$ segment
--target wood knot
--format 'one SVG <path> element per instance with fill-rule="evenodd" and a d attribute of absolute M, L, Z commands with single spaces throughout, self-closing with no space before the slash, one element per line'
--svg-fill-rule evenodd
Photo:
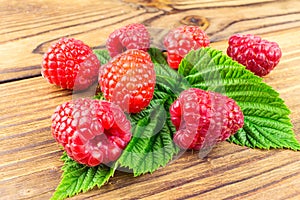
<path fill-rule="evenodd" d="M 168 6 L 172 4 L 171 0 L 122 0 L 123 2 L 128 3 L 133 3 L 137 5 L 144 6 L 146 8 L 156 8 L 160 10 L 171 10 L 170 6 Z"/>
<path fill-rule="evenodd" d="M 193 26 L 199 26 L 202 30 L 206 30 L 209 26 L 209 22 L 207 18 L 201 16 L 195 15 L 189 15 L 191 16 L 186 16 L 182 19 L 180 21 L 181 24 Z"/>

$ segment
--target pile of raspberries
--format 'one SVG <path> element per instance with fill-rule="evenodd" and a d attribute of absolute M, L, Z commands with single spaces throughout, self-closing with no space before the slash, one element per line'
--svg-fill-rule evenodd
<path fill-rule="evenodd" d="M 99 100 L 87 98 L 81 98 L 63 103 L 57 107 L 52 117 L 52 134 L 56 141 L 61 144 L 69 156 L 77 162 L 91 166 L 96 166 L 102 163 L 107 164 L 117 160 L 132 138 L 131 124 L 127 117 L 126 113 L 139 113 L 149 105 L 153 97 L 156 81 L 154 66 L 147 51 L 150 47 L 151 37 L 146 27 L 142 24 L 130 24 L 112 32 L 107 39 L 106 47 L 112 60 L 102 66 L 92 49 L 81 41 L 73 38 L 62 38 L 55 42 L 44 55 L 42 65 L 42 75 L 49 83 L 54 84 L 62 88 L 77 91 L 85 90 L 97 81 L 106 100 Z M 173 138 L 174 143 L 182 149 L 188 149 L 201 150 L 206 143 L 212 145 L 216 142 L 223 141 L 243 127 L 244 123 L 244 117 L 240 108 L 234 100 L 215 92 L 191 88 L 182 92 L 169 108 L 171 120 L 176 129 Z M 277 43 L 263 40 L 258 36 L 249 34 L 245 35 L 235 34 L 229 38 L 227 53 L 231 58 L 242 64 L 258 76 L 266 76 L 278 63 L 281 56 L 281 51 Z M 182 26 L 169 32 L 164 39 L 164 45 L 167 51 L 167 61 L 170 67 L 177 70 L 181 61 L 189 51 L 209 46 L 211 42 L 205 32 L 196 26 Z"/>

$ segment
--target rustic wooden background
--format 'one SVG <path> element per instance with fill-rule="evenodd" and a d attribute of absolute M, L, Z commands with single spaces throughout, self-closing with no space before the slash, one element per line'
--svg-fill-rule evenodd
<path fill-rule="evenodd" d="M 139 0 L 70 1 L 50 0 L 39 1 L 31 0 L 20 1 L 14 0 L 1 0 L 0 9 L 0 128 L 0 199 L 8 200 L 15 199 L 49 199 L 60 181 L 62 163 L 59 159 L 62 152 L 52 137 L 50 131 L 50 117 L 56 106 L 72 98 L 72 92 L 50 85 L 40 76 L 40 66 L 42 55 L 53 41 L 64 36 L 70 36 L 82 40 L 94 48 L 103 48 L 107 37 L 113 30 L 127 24 L 137 22 L 146 24 L 155 38 L 152 44 L 161 47 L 161 39 L 167 31 L 182 24 L 198 25 L 205 29 L 212 42 L 211 46 L 225 51 L 227 47 L 227 38 L 234 33 L 254 33 L 279 43 L 283 52 L 282 60 L 275 71 L 263 79 L 278 91 L 292 111 L 291 117 L 298 140 L 300 140 L 300 111 L 299 107 L 300 87 L 300 42 L 299 38 L 300 28 L 300 0 L 294 0 L 207 0 L 203 1 L 189 0 L 149 0 L 145 1 Z M 300 199 L 300 153 L 289 150 L 275 150 L 265 151 L 246 148 L 225 142 L 216 146 L 206 159 L 198 159 L 197 154 L 187 153 L 167 166 L 153 173 L 135 178 L 130 174 L 119 172 L 108 183 L 99 190 L 93 190 L 70 199 L 222 199 Z"/>

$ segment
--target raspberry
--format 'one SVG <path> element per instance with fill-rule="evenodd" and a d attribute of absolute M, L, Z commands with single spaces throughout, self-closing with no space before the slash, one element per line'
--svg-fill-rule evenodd
<path fill-rule="evenodd" d="M 238 62 L 254 73 L 259 76 L 264 76 L 270 73 L 275 67 L 279 62 L 282 54 L 280 49 L 277 43 L 268 41 L 267 40 L 263 40 L 258 36 L 250 34 L 242 35 L 237 34 L 230 37 L 228 43 L 229 45 L 227 49 L 227 53 L 230 57 Z"/>
<path fill-rule="evenodd" d="M 67 102 L 57 107 L 52 117 L 52 127 L 51 125 L 52 134 L 56 141 L 62 145 L 69 156 L 73 159 L 82 164 L 85 164 L 89 166 L 95 166 L 102 163 L 106 164 L 117 159 L 131 138 L 131 131 L 130 133 L 131 126 L 129 121 L 121 109 L 117 106 L 110 102 L 105 101 L 93 100 L 87 98 L 83 100 L 83 98 Z"/>
<path fill-rule="evenodd" d="M 208 37 L 205 32 L 198 27 L 196 26 L 182 26 L 178 28 L 173 30 L 168 33 L 164 40 L 164 44 L 167 50 L 167 59 L 169 64 L 171 68 L 178 69 L 180 63 L 182 59 L 189 51 L 193 49 L 194 50 L 198 49 L 202 47 L 206 47 L 208 46 L 210 42 Z"/>
<path fill-rule="evenodd" d="M 126 26 L 116 30 L 110 34 L 106 45 L 111 57 L 113 57 L 127 50 L 128 49 L 137 49 L 146 51 L 149 49 L 150 45 L 150 35 L 146 27 L 142 24 L 130 24 Z"/>
<path fill-rule="evenodd" d="M 64 89 L 83 90 L 87 88 L 93 84 L 97 79 L 98 72 L 100 65 L 100 63 L 96 56 L 92 51 L 90 47 L 86 45 L 81 41 L 73 38 L 61 38 L 49 48 L 48 52 L 44 54 L 42 65 L 42 72 L 43 77 L 47 79 L 49 83 L 59 86 Z"/>
<path fill-rule="evenodd" d="M 129 50 L 112 58 L 108 63 L 100 68 L 99 75 L 99 84 L 104 95 L 106 99 L 115 103 L 121 107 L 125 111 L 131 113 L 138 113 L 144 108 L 148 106 L 153 96 L 155 84 L 156 77 L 155 76 L 154 66 L 148 53 L 141 50 L 135 50 Z"/>
<path fill-rule="evenodd" d="M 211 146 L 217 142 L 226 140 L 231 135 L 237 132 L 244 124 L 244 117 L 239 107 L 234 100 L 215 92 L 205 91 L 200 89 L 192 88 L 182 92 L 177 100 L 174 101 L 170 108 L 171 120 L 177 131 L 174 136 L 173 141 L 180 147 L 184 149 L 193 149 L 198 150 L 202 149 L 205 143 Z"/>

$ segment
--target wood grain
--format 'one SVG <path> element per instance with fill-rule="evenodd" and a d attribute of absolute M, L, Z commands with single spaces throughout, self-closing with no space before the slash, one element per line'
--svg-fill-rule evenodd
<path fill-rule="evenodd" d="M 40 75 L 41 54 L 45 52 L 51 43 L 61 37 L 71 36 L 84 41 L 89 45 L 93 47 L 97 46 L 104 45 L 107 37 L 112 30 L 129 23 L 140 22 L 161 14 L 161 11 L 152 12 L 125 5 L 117 0 L 104 2 L 95 0 L 84 3 L 78 0 L 71 3 L 67 1 L 64 2 L 58 0 L 54 1 L 29 1 L 22 5 L 16 1 L 7 1 L 9 6 L 1 9 L 9 13 L 9 9 L 14 9 L 14 12 L 3 16 L 3 22 L 0 27 L 2 37 L 0 37 L 0 56 L 1 54 L 0 82 L 10 81 Z M 14 59 L 10 58 L 14 55 Z"/>
<path fill-rule="evenodd" d="M 227 38 L 235 32 L 261 34 L 264 38 L 278 42 L 284 53 L 280 63 L 272 73 L 263 79 L 276 89 L 292 111 L 291 116 L 297 139 L 300 140 L 300 111 L 299 107 L 300 87 L 300 44 L 298 34 L 300 30 L 300 2 L 296 0 L 280 1 L 265 0 L 209 1 L 179 0 L 181 1 L 164 0 L 140 1 L 136 0 L 90 1 L 36 1 L 32 0 L 24 2 L 3 0 L 1 5 L 0 44 L 0 183 L 0 199 L 49 199 L 60 181 L 62 163 L 59 159 L 62 152 L 51 136 L 50 127 L 50 117 L 57 105 L 78 96 L 91 96 L 96 88 L 94 87 L 84 94 L 75 94 L 48 84 L 40 75 L 40 66 L 42 55 L 53 41 L 64 36 L 71 36 L 80 39 L 95 48 L 104 48 L 106 38 L 111 31 L 128 23 L 141 22 L 147 25 L 153 36 L 153 45 L 162 48 L 162 37 L 172 28 L 184 23 L 197 23 L 204 28 L 212 40 L 212 47 L 225 51 L 227 46 Z M 229 199 L 300 199 L 300 153 L 287 150 L 274 150 L 266 151 L 250 149 L 225 142 L 216 146 L 206 159 L 199 159 L 196 152 L 188 152 L 165 167 L 153 173 L 134 178 L 131 174 L 119 172 L 104 186 L 100 190 L 96 189 L 70 199 Z"/>

